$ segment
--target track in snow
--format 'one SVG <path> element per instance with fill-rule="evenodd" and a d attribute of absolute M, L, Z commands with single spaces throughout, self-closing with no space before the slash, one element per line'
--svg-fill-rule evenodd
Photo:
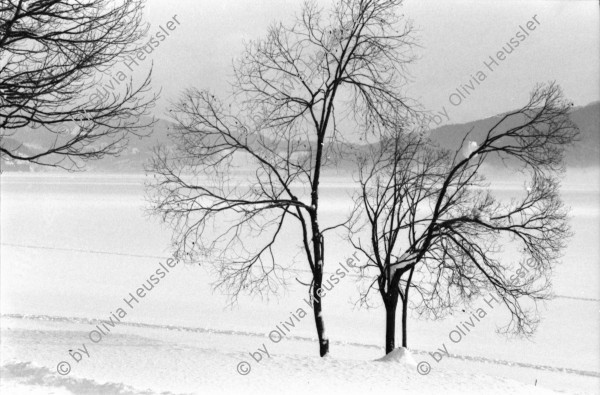
<path fill-rule="evenodd" d="M 40 249 L 48 250 L 69 251 L 74 252 L 95 254 L 123 256 L 139 258 L 147 258 L 167 260 L 169 257 L 153 255 L 133 254 L 127 253 L 93 250 L 70 248 L 26 245 L 9 243 L 0 243 L 0 245 L 19 248 Z M 600 302 L 600 299 L 583 297 L 564 295 L 554 295 L 554 298 L 559 299 L 566 299 L 590 302 Z M 301 272 L 311 273 L 309 270 L 297 269 L 293 269 L 294 272 L 303 273 Z M 361 278 L 361 276 L 349 274 L 348 277 Z M 333 273 L 326 273 L 323 273 L 329 275 Z"/>
<path fill-rule="evenodd" d="M 593 377 L 600 377 L 600 372 L 580 370 L 576 369 L 511 361 L 474 356 L 455 354 L 451 353 L 446 357 L 473 362 L 494 364 L 515 367 L 519 367 L 547 371 Z M 264 338 L 269 335 L 265 333 L 231 330 L 223 330 L 207 328 L 152 324 L 131 322 L 122 322 L 118 325 L 151 329 L 162 329 L 198 333 L 256 337 Z M 2 314 L 1 318 L 57 322 L 76 324 L 84 324 L 95 325 L 101 323 L 101 320 L 76 317 L 69 317 L 42 315 Z M 347 342 L 333 341 L 332 344 L 344 346 L 350 346 L 379 349 L 383 351 L 383 347 L 377 345 L 354 342 Z M 301 341 L 305 341 L 318 342 L 316 338 L 300 336 L 286 336 L 286 339 Z M 429 355 L 428 351 L 411 349 L 411 352 L 422 355 Z"/>

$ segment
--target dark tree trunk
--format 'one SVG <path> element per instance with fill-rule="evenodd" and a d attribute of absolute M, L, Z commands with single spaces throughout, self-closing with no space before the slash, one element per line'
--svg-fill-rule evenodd
<path fill-rule="evenodd" d="M 410 270 L 409 275 L 404 292 L 402 300 L 403 304 L 402 309 L 402 347 L 408 348 L 407 341 L 407 323 L 408 301 L 408 295 L 414 271 L 415 266 L 413 265 Z"/>
<path fill-rule="evenodd" d="M 407 348 L 407 316 L 408 304 L 406 300 L 404 303 L 403 301 L 402 312 L 402 347 Z"/>
<path fill-rule="evenodd" d="M 322 302 L 321 298 L 316 292 L 321 288 L 322 282 L 322 272 L 315 276 L 315 280 L 313 290 L 313 308 L 316 326 L 319 342 L 320 356 L 323 357 L 328 354 L 329 350 L 329 339 L 325 337 L 325 329 L 323 317 L 322 312 Z"/>
<path fill-rule="evenodd" d="M 312 217 L 314 258 L 315 266 L 313 275 L 314 281 L 314 285 L 312 290 L 313 304 L 313 309 L 318 338 L 319 342 L 320 356 L 323 357 L 329 353 L 329 340 L 326 336 L 323 316 L 322 311 L 322 302 L 319 290 L 321 289 L 322 285 L 323 274 L 324 244 L 323 236 L 318 232 L 318 224 L 316 214 Z M 318 199 L 318 194 L 313 194 L 315 203 Z"/>
<path fill-rule="evenodd" d="M 396 311 L 398 300 L 398 291 L 392 292 L 392 296 L 390 294 L 385 302 L 386 314 L 386 343 L 385 341 L 386 355 L 395 349 L 395 339 L 396 317 Z"/>

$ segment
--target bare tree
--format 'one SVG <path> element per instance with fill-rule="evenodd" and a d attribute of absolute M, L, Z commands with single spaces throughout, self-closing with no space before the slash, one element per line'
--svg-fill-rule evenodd
<path fill-rule="evenodd" d="M 435 147 L 423 133 L 409 133 L 397 131 L 370 150 L 360 161 L 360 193 L 356 200 L 357 210 L 349 229 L 352 242 L 368 259 L 366 266 L 376 268 L 377 275 L 362 294 L 361 301 L 368 304 L 369 290 L 378 289 L 386 309 L 386 354 L 395 348 L 395 319 L 398 300 L 403 304 L 402 317 L 403 347 L 407 347 L 406 323 L 410 289 L 417 293 L 415 307 L 419 313 L 437 318 L 489 291 L 496 292 L 511 314 L 511 320 L 503 330 L 527 336 L 534 332 L 537 321 L 537 302 L 549 298 L 551 274 L 570 234 L 567 213 L 559 196 L 558 174 L 563 170 L 563 150 L 577 138 L 578 130 L 568 117 L 571 104 L 566 103 L 558 86 L 550 84 L 534 88 L 528 103 L 523 108 L 506 114 L 476 141 L 468 141 L 473 131 L 466 134 L 459 148 L 453 152 Z M 506 198 L 491 189 L 483 174 L 482 164 L 499 158 L 510 174 L 523 173 L 529 180 L 521 195 Z M 525 263 L 531 270 L 531 276 L 524 276 L 520 267 Z M 518 256 L 519 262 L 512 261 L 511 256 Z"/>
<path fill-rule="evenodd" d="M 241 290 L 262 294 L 275 291 L 286 282 L 285 271 L 290 268 L 290 239 L 300 239 L 299 251 L 304 254 L 312 275 L 309 291 L 318 335 L 321 357 L 328 353 L 329 341 L 325 334 L 321 295 L 325 251 L 324 234 L 344 221 L 325 227 L 320 223 L 319 195 L 322 170 L 335 164 L 345 144 L 343 134 L 356 128 L 365 133 L 377 133 L 381 125 L 395 125 L 412 110 L 401 91 L 404 81 L 404 66 L 412 60 L 411 28 L 396 13 L 401 0 L 341 0 L 328 13 L 307 1 L 295 23 L 271 25 L 265 38 L 248 44 L 235 66 L 234 95 L 229 103 L 222 102 L 210 92 L 189 89 L 172 110 L 177 126 L 174 136 L 175 147 L 159 149 L 149 170 L 157 179 L 148 186 L 154 212 L 162 216 L 175 230 L 173 243 L 182 257 L 204 254 L 215 262 L 219 275 L 217 286 L 225 287 L 235 300 Z M 336 120 L 346 117 L 344 133 Z M 235 176 L 235 170 L 248 170 Z"/>
<path fill-rule="evenodd" d="M 103 74 L 108 74 L 112 67 L 138 50 L 136 44 L 146 33 L 147 25 L 142 22 L 143 0 L 95 0 L 77 1 L 55 0 L 2 0 L 0 7 L 0 155 L 4 160 L 17 160 L 74 170 L 81 168 L 85 160 L 118 154 L 126 145 L 128 136 L 144 134 L 144 130 L 154 122 L 140 122 L 140 118 L 154 102 L 155 97 L 144 97 L 149 88 L 150 72 L 140 86 L 134 88 L 131 77 L 129 83 L 123 82 L 125 89 L 101 100 L 92 100 L 93 93 Z M 70 128 L 64 127 L 75 122 L 76 126 Z"/>

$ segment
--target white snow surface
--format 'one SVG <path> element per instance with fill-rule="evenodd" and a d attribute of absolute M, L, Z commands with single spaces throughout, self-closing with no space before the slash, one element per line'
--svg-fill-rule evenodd
<path fill-rule="evenodd" d="M 374 391 L 386 394 L 482 394 L 555 394 L 556 392 L 511 380 L 446 368 L 433 370 L 427 375 L 420 375 L 409 362 L 410 356 L 399 350 L 377 361 L 349 358 L 334 353 L 326 358 L 316 357 L 314 344 L 298 341 L 288 343 L 289 348 L 257 363 L 241 350 L 250 347 L 248 336 L 233 334 L 215 334 L 208 332 L 188 332 L 180 329 L 124 327 L 105 341 L 89 346 L 90 358 L 77 364 L 72 361 L 72 372 L 66 376 L 60 376 L 52 366 L 57 356 L 64 355 L 75 339 L 82 339 L 90 327 L 67 320 L 4 318 L 2 331 L 4 342 L 10 344 L 2 348 L 1 387 L 2 394 L 43 393 L 66 394 L 194 394 L 216 393 L 273 394 L 301 394 L 305 393 L 328 394 L 360 393 Z M 239 375 L 235 368 L 243 359 L 252 364 L 248 375 Z M 254 337 L 253 342 L 258 346 L 263 340 Z"/>
<path fill-rule="evenodd" d="M 168 258 L 170 231 L 145 215 L 141 180 L 136 176 L 67 176 L 2 174 L 0 271 L 0 395 L 25 394 L 204 394 L 208 393 L 295 394 L 379 393 L 384 394 L 598 394 L 600 386 L 600 322 L 598 314 L 600 303 L 600 250 L 595 239 L 600 232 L 598 186 L 589 187 L 589 176 L 580 184 L 566 184 L 565 198 L 572 209 L 574 237 L 555 273 L 554 290 L 558 297 L 539 308 L 543 321 L 531 340 L 502 338 L 494 331 L 506 322 L 507 314 L 499 305 L 489 309 L 482 299 L 441 321 L 427 321 L 411 315 L 408 327 L 410 352 L 400 349 L 384 356 L 385 313 L 382 306 L 370 310 L 356 308 L 357 276 L 344 277 L 322 298 L 332 353 L 321 359 L 306 288 L 290 277 L 287 290 L 267 299 L 242 296 L 236 305 L 228 306 L 227 297 L 211 287 L 216 278 L 210 264 L 177 266 L 131 309 L 124 303 Z M 325 212 L 323 228 L 349 211 L 352 179 L 326 179 L 320 205 Z M 331 275 L 353 252 L 339 235 L 329 234 L 327 240 L 325 272 Z M 448 334 L 468 321 L 477 307 L 484 307 L 488 314 L 455 344 Z M 297 251 L 283 250 L 289 265 L 300 270 L 308 269 L 302 260 L 293 261 Z M 499 190 L 523 193 L 522 182 L 498 186 Z M 101 342 L 91 342 L 90 332 L 105 324 Z M 89 355 L 76 362 L 68 353 L 85 347 Z M 63 376 L 56 371 L 60 361 L 70 362 L 71 372 Z M 294 237 L 285 234 L 284 249 L 298 244 Z M 128 314 L 118 322 L 109 322 L 125 306 Z M 431 353 L 437 352 L 444 357 L 437 363 Z M 423 361 L 430 365 L 428 374 L 423 374 Z M 280 341 L 272 331 L 283 331 Z"/>

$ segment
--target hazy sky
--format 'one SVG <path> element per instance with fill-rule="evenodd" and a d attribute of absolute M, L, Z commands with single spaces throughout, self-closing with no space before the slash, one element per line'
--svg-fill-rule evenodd
<path fill-rule="evenodd" d="M 406 0 L 401 11 L 414 22 L 422 48 L 416 50 L 420 58 L 411 67 L 411 82 L 407 88 L 408 95 L 418 100 L 431 111 L 447 111 L 451 123 L 464 122 L 497 114 L 524 104 L 534 83 L 555 80 L 562 86 L 567 97 L 577 105 L 584 105 L 600 99 L 599 62 L 600 21 L 598 1 L 514 1 Z M 302 0 L 149 0 L 145 18 L 152 24 L 150 34 L 157 31 L 176 15 L 180 23 L 151 55 L 154 61 L 153 86 L 163 88 L 158 109 L 161 115 L 169 101 L 175 100 L 186 87 L 208 88 L 227 94 L 232 59 L 240 53 L 243 41 L 262 36 L 271 22 L 290 20 L 300 9 Z M 490 71 L 484 63 L 517 34 L 535 15 L 539 24 L 514 51 Z M 450 96 L 457 88 L 470 83 L 476 88 L 457 105 L 451 104 Z M 133 76 L 150 67 L 150 58 L 134 67 Z M 469 81 L 479 71 L 484 71 L 487 77 L 479 85 Z M 319 0 L 325 7 L 333 0 Z"/>

